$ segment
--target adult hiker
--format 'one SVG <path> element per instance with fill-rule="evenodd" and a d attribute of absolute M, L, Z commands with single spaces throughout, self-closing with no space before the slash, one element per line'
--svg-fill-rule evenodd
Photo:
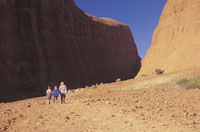
<path fill-rule="evenodd" d="M 48 86 L 48 89 L 46 91 L 47 101 L 48 99 L 50 105 L 51 102 L 51 96 L 52 92 L 50 86 Z"/>
<path fill-rule="evenodd" d="M 59 89 L 58 91 L 57 86 L 54 86 L 53 95 L 54 96 L 53 103 L 57 103 L 57 101 L 59 94 Z"/>
<path fill-rule="evenodd" d="M 65 100 L 67 92 L 67 86 L 63 83 L 65 82 L 61 82 L 59 89 L 59 90 L 61 94 L 61 104 L 66 102 L 65 101 Z"/>

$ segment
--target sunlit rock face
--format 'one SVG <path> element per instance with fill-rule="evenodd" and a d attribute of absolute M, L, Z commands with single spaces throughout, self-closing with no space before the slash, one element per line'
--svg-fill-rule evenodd
<path fill-rule="evenodd" d="M 34 96 L 46 94 L 44 91 L 48 85 L 58 85 L 62 80 L 71 88 L 76 88 L 103 82 L 110 82 L 114 81 L 118 78 L 124 79 L 133 78 L 137 73 L 140 67 L 140 58 L 129 27 L 126 25 L 107 18 L 96 18 L 82 11 L 74 4 L 73 0 L 0 0 L 0 78 L 1 100 L 11 96 L 14 98 L 19 95 L 24 94 L 29 97 L 28 93 L 30 92 Z"/>
<path fill-rule="evenodd" d="M 157 28 L 155 29 L 152 41 L 152 44 L 145 57 L 142 61 L 142 65 L 141 70 L 138 75 L 139 77 L 143 74 L 148 74 L 152 73 L 156 69 L 162 69 L 166 73 L 175 71 L 179 71 L 185 69 L 192 69 L 196 67 L 199 67 L 200 63 L 200 6 L 200 0 L 168 0 L 165 6 L 163 11 Z"/>

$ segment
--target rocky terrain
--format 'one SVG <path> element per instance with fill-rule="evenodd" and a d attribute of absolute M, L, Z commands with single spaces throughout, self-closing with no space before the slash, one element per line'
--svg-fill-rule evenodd
<path fill-rule="evenodd" d="M 172 73 L 160 76 L 156 76 L 143 79 L 136 79 L 108 84 L 93 86 L 77 90 L 68 94 L 66 104 L 60 104 L 60 97 L 58 103 L 54 104 L 48 104 L 45 97 L 35 98 L 9 103 L 0 103 L 0 130 L 3 132 L 48 132 L 52 131 L 59 132 L 114 132 L 112 131 L 119 132 L 200 132 L 200 89 L 184 90 L 176 85 L 176 79 L 185 78 L 200 75 L 199 72 L 183 71 L 181 72 Z M 136 84 L 145 87 L 143 88 L 137 88 L 133 85 Z M 148 83 L 150 87 L 146 87 Z"/>
<path fill-rule="evenodd" d="M 143 74 L 150 74 L 156 70 L 157 68 L 162 70 L 166 73 L 174 71 L 179 71 L 185 69 L 192 69 L 199 66 L 200 62 L 199 58 L 200 56 L 199 48 L 200 50 L 200 13 L 199 15 L 200 9 L 200 0 L 168 0 L 161 15 L 159 23 L 157 28 L 155 29 L 153 37 L 151 46 L 142 62 L 142 66 L 140 72 L 137 76 L 141 76 Z"/>
<path fill-rule="evenodd" d="M 0 0 L 0 85 L 0 101 L 11 101 L 20 98 L 43 95 L 42 94 L 48 85 L 57 85 L 62 81 L 66 82 L 70 88 L 75 88 L 98 83 L 115 81 L 118 78 L 124 79 L 133 78 L 137 73 L 140 67 L 140 60 L 134 40 L 130 30 L 128 26 L 119 22 L 106 18 L 96 18 L 80 10 L 75 4 L 73 0 Z"/>

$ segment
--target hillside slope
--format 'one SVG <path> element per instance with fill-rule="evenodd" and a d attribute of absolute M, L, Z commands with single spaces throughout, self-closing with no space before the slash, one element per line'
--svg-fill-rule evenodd
<path fill-rule="evenodd" d="M 192 69 L 196 67 L 199 67 L 200 63 L 200 51 L 199 53 L 200 47 L 200 13 L 199 15 L 200 9 L 200 0 L 168 0 L 165 6 L 160 19 L 158 26 L 154 32 L 151 46 L 146 55 L 142 61 L 142 66 L 138 76 L 140 76 L 143 74 L 150 74 L 156 70 L 154 69 L 162 69 L 166 73 L 174 71 L 179 71 L 185 69 Z"/>

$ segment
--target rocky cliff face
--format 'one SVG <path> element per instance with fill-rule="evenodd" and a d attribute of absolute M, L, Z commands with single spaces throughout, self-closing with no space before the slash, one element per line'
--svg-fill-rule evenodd
<path fill-rule="evenodd" d="M 200 65 L 200 51 L 199 53 L 200 47 L 200 0 L 168 0 L 168 1 L 163 11 L 160 19 L 159 24 L 154 33 L 151 46 L 145 57 L 142 61 L 142 65 L 141 70 L 138 75 L 139 76 L 143 74 L 148 74 L 154 72 L 155 68 L 161 69 L 167 72 L 177 71 L 185 69 L 190 69 L 196 67 Z"/>
<path fill-rule="evenodd" d="M 66 82 L 70 88 L 81 87 L 102 82 L 109 82 L 114 81 L 118 78 L 126 79 L 135 77 L 140 67 L 140 60 L 131 32 L 127 26 L 121 23 L 105 18 L 97 18 L 87 14 L 82 11 L 74 4 L 73 0 L 0 0 L 0 82 L 1 96 L 0 103 L 7 95 L 11 96 L 14 92 L 14 98 L 22 93 L 27 94 L 29 92 L 38 92 L 38 95 L 43 95 L 47 85 L 57 85 L 62 81 Z"/>

